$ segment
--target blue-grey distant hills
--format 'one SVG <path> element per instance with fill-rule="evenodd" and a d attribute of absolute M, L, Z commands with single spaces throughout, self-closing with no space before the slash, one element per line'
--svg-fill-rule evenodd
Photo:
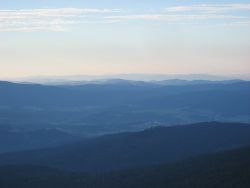
<path fill-rule="evenodd" d="M 41 129 L 56 129 L 74 133 L 80 133 L 85 136 L 89 136 L 115 132 L 141 130 L 150 127 L 162 125 L 166 126 L 171 125 L 210 121 L 243 122 L 247 123 L 250 122 L 250 82 L 239 80 L 213 81 L 198 80 L 194 81 L 176 80 L 170 80 L 155 82 L 132 81 L 118 79 L 114 80 L 107 80 L 100 83 L 91 83 L 76 85 L 62 85 L 52 86 L 36 84 L 25 84 L 6 82 L 0 82 L 0 125 L 7 127 L 13 130 L 26 131 Z"/>
<path fill-rule="evenodd" d="M 151 81 L 155 81 L 174 80 L 178 79 L 179 80 L 208 80 L 217 81 L 228 80 L 237 79 L 250 80 L 250 79 L 249 75 L 227 75 L 221 76 L 223 75 L 201 74 L 153 74 L 133 73 L 129 73 L 125 74 L 117 74 L 95 75 L 79 75 L 57 76 L 34 76 L 19 78 L 14 79 L 17 80 L 25 82 L 29 82 L 45 84 L 51 84 L 55 85 L 60 84 L 65 84 L 85 82 L 103 80 L 114 80 L 112 79 L 128 80 Z"/>

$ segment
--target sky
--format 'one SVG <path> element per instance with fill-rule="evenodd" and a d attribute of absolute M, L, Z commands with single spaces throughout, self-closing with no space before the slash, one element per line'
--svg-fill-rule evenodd
<path fill-rule="evenodd" d="M 50 0 L 0 0 L 0 79 L 33 76 L 93 75 L 131 73 L 166 74 L 202 74 L 225 75 L 250 75 L 250 0 L 239 0 L 235 1 L 215 0 L 204 1 L 196 0 L 137 0 Z"/>

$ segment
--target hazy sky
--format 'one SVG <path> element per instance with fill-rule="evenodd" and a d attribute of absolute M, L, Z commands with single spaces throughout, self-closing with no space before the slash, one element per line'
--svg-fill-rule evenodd
<path fill-rule="evenodd" d="M 56 75 L 136 73 L 184 74 L 195 73 L 218 74 L 224 75 L 231 74 L 250 74 L 250 1 L 238 0 L 233 1 L 217 0 L 198 1 L 192 0 L 137 0 L 18 0 L 0 0 L 0 78 L 42 75 Z"/>

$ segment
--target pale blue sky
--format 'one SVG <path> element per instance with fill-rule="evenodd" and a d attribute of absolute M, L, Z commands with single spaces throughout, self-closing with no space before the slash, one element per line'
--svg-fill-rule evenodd
<path fill-rule="evenodd" d="M 0 78 L 42 75 L 102 74 L 131 73 L 187 74 L 194 73 L 219 74 L 223 75 L 236 74 L 250 74 L 250 1 L 226 1 L 222 0 L 198 1 L 178 0 L 174 1 L 150 0 L 131 1 L 113 0 L 22 0 L 0 1 Z"/>

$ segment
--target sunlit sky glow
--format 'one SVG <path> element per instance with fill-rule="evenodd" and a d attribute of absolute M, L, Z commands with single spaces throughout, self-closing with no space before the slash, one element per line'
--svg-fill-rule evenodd
<path fill-rule="evenodd" d="M 206 1 L 192 0 L 177 0 L 173 1 L 159 0 L 143 0 L 137 1 L 125 0 L 18 0 L 6 1 L 0 0 L 0 78 L 42 75 L 106 74 L 131 73 L 177 74 L 215 74 L 219 75 L 242 74 L 250 74 L 250 1 L 241 0 L 237 1 L 213 0 Z"/>

